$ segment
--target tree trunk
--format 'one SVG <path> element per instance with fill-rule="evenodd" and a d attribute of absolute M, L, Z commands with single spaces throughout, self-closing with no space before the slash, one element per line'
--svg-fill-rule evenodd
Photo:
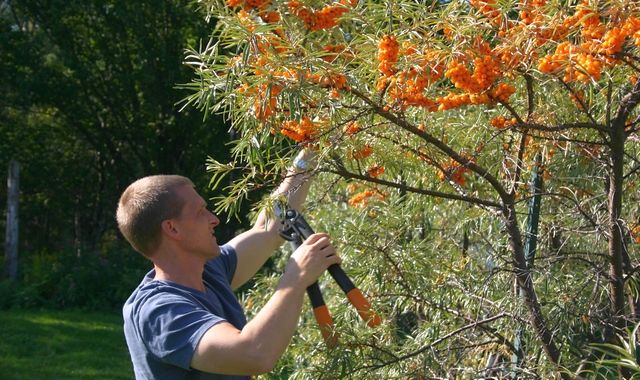
<path fill-rule="evenodd" d="M 622 99 L 615 117 L 611 120 L 609 137 L 610 143 L 610 152 L 609 163 L 610 167 L 608 197 L 609 217 L 608 231 L 609 235 L 608 247 L 611 309 L 613 326 L 618 334 L 626 327 L 625 306 L 623 257 L 624 253 L 624 233 L 622 221 L 624 174 L 624 146 L 627 138 L 625 129 L 628 118 L 632 111 L 640 102 L 640 82 L 636 82 L 631 92 Z M 619 365 L 620 379 L 627 378 L 629 370 Z"/>
<path fill-rule="evenodd" d="M 625 325 L 625 303 L 624 284 L 623 261 L 623 231 L 621 223 L 622 205 L 623 195 L 622 191 L 623 185 L 623 155 L 614 152 L 624 152 L 618 149 L 617 145 L 623 145 L 624 141 L 616 141 L 612 139 L 612 152 L 610 161 L 612 170 L 609 185 L 608 203 L 609 203 L 609 238 L 608 247 L 609 255 L 610 293 L 612 309 L 612 321 L 617 333 L 621 333 L 624 329 Z"/>
<path fill-rule="evenodd" d="M 539 303 L 531 276 L 531 271 L 527 264 L 527 260 L 522 242 L 522 236 L 519 229 L 516 215 L 515 204 L 512 202 L 504 205 L 503 210 L 511 250 L 516 268 L 516 280 L 528 312 L 531 325 L 535 332 L 549 361 L 556 365 L 560 365 L 560 351 L 555 343 L 552 333 L 544 316 Z M 567 374 L 561 373 L 562 379 L 571 379 Z"/>
<path fill-rule="evenodd" d="M 18 216 L 19 194 L 19 165 L 17 161 L 12 160 L 9 165 L 7 182 L 8 190 L 7 222 L 6 229 L 5 252 L 5 277 L 13 280 L 17 280 L 18 259 Z"/>

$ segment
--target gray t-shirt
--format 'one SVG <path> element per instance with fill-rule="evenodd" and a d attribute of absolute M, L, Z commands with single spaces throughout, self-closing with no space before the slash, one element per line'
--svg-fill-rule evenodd
<path fill-rule="evenodd" d="M 154 281 L 155 271 L 150 271 L 125 303 L 123 310 L 125 336 L 133 364 L 136 379 L 168 379 L 247 380 L 249 376 L 234 376 L 205 373 L 190 368 L 190 361 L 197 345 L 204 334 L 210 327 L 222 321 L 227 321 L 240 330 L 246 325 L 246 318 L 240 304 L 230 286 L 237 264 L 236 252 L 231 246 L 223 245 L 219 256 L 210 261 L 205 265 L 203 277 L 206 293 L 168 281 Z"/>

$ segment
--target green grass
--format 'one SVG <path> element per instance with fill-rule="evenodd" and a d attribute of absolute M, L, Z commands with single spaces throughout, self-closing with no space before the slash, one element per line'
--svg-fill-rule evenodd
<path fill-rule="evenodd" d="M 35 311 L 11 310 L 0 312 L 0 376 L 3 380 L 94 379 L 133 379 L 133 372 L 122 330 L 122 318 L 118 314 L 98 313 L 87 313 L 80 311 Z"/>

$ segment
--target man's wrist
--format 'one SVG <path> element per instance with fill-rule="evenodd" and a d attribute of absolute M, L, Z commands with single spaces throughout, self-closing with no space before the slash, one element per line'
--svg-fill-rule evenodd
<path fill-rule="evenodd" d="M 308 162 L 298 156 L 298 157 L 295 158 L 293 162 L 294 167 L 301 170 L 306 170 L 308 165 Z"/>
<path fill-rule="evenodd" d="M 299 153 L 293 161 L 293 167 L 298 171 L 308 171 L 312 170 L 316 167 L 317 163 L 317 159 L 316 157 L 317 153 L 306 149 Z"/>

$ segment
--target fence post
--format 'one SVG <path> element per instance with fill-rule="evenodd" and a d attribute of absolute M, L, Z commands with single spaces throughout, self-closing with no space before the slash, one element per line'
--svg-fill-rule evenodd
<path fill-rule="evenodd" d="M 544 173 L 544 169 L 542 166 L 542 155 L 538 154 L 535 160 L 535 164 L 532 169 L 532 175 L 530 184 L 531 196 L 529 206 L 525 244 L 524 249 L 527 269 L 533 269 L 537 247 L 539 219 L 541 203 L 541 194 L 543 185 Z M 516 350 L 512 356 L 512 366 L 513 370 L 512 375 L 515 378 L 519 377 L 517 372 L 521 360 L 524 359 L 526 347 L 525 334 L 519 326 L 514 334 L 514 347 Z M 522 291 L 518 287 L 518 295 L 522 298 Z"/>
<path fill-rule="evenodd" d="M 18 259 L 18 235 L 19 231 L 18 226 L 19 185 L 19 162 L 12 159 L 9 165 L 7 185 L 8 187 L 8 197 L 7 218 L 5 248 L 5 278 L 9 278 L 13 280 L 17 280 Z"/>

